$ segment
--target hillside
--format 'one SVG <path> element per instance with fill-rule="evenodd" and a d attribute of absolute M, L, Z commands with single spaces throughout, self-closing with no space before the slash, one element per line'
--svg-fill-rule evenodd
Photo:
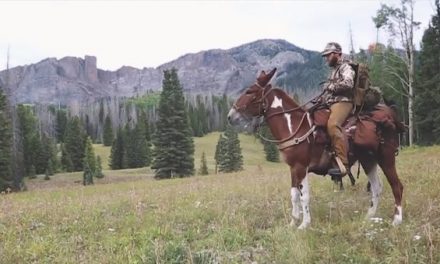
<path fill-rule="evenodd" d="M 78 57 L 49 58 L 34 64 L 15 67 L 7 71 L 0 72 L 0 86 L 9 87 L 14 97 L 14 101 L 20 103 L 45 103 L 69 105 L 79 102 L 90 101 L 105 97 L 129 97 L 144 94 L 148 92 L 161 90 L 161 86 L 163 70 L 174 67 L 178 69 L 179 78 L 186 94 L 219 95 L 236 95 L 240 90 L 254 82 L 258 72 L 276 67 L 278 68 L 277 84 L 286 89 L 297 93 L 302 97 L 311 95 L 317 88 L 318 83 L 324 79 L 325 71 L 323 61 L 318 52 L 305 50 L 283 40 L 265 39 L 246 44 L 227 50 L 214 49 L 181 56 L 156 68 L 148 68 L 138 69 L 126 65 L 115 71 L 99 70 L 97 57 L 92 56 Z"/>
<path fill-rule="evenodd" d="M 300 231 L 287 226 L 290 220 L 290 179 L 286 165 L 262 162 L 261 145 L 250 136 L 241 136 L 246 170 L 236 173 L 193 177 L 189 178 L 157 181 L 148 179 L 146 171 L 132 170 L 114 172 L 106 171 L 110 178 L 126 178 L 131 174 L 138 174 L 139 178 L 85 187 L 73 184 L 62 187 L 41 189 L 36 185 L 27 192 L 0 196 L 0 259 L 5 263 L 193 263 L 440 263 L 440 206 L 440 154 L 440 147 L 410 148 L 402 150 L 398 158 L 398 170 L 404 186 L 404 223 L 396 229 L 390 225 L 393 203 L 390 188 L 383 177 L 384 194 L 380 202 L 376 221 L 365 221 L 364 216 L 369 203 L 369 194 L 365 193 L 366 178 L 362 174 L 355 187 L 347 187 L 345 192 L 335 192 L 333 184 L 328 177 L 311 177 L 311 201 L 312 223 L 310 230 Z M 205 151 L 210 161 L 218 134 L 211 134 L 207 137 L 196 139 L 196 162 L 201 151 Z M 74 180 L 80 175 L 55 175 L 51 181 L 55 184 L 57 177 Z"/>

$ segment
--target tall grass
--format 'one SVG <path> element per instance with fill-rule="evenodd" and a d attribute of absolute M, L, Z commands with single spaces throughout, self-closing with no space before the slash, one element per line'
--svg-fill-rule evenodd
<path fill-rule="evenodd" d="M 388 184 L 383 176 L 384 193 L 380 202 L 376 221 L 368 221 L 364 219 L 370 200 L 369 194 L 365 192 L 366 179 L 363 174 L 354 187 L 348 187 L 348 180 L 345 192 L 338 192 L 328 177 L 313 176 L 311 180 L 311 202 L 312 224 L 308 230 L 300 231 L 288 226 L 290 219 L 290 179 L 286 164 L 265 162 L 261 144 L 249 136 L 240 136 L 246 170 L 237 173 L 199 176 L 189 178 L 157 181 L 151 179 L 152 172 L 147 169 L 138 170 L 106 171 L 109 176 L 105 185 L 98 182 L 93 186 L 83 187 L 72 182 L 81 176 L 76 174 L 66 174 L 53 176 L 49 186 L 43 188 L 36 182 L 25 192 L 0 196 L 0 263 L 256 263 L 440 263 L 440 219 L 440 147 L 416 148 L 404 149 L 398 158 L 398 171 L 405 186 L 404 195 L 404 223 L 397 228 L 390 225 L 393 208 L 393 198 Z M 218 137 L 217 133 L 195 139 L 196 147 L 195 161 L 199 162 L 202 151 L 206 153 L 211 173 L 213 169 L 213 153 Z M 66 181 L 70 183 L 56 187 L 57 181 Z"/>

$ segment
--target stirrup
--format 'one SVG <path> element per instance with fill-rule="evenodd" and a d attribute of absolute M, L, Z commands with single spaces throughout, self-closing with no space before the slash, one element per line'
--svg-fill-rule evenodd
<path fill-rule="evenodd" d="M 337 157 L 336 155 L 335 160 L 338 166 L 338 168 L 332 168 L 328 170 L 328 174 L 333 177 L 341 177 L 345 176 L 348 172 L 346 167 L 342 162 L 339 157 Z"/>

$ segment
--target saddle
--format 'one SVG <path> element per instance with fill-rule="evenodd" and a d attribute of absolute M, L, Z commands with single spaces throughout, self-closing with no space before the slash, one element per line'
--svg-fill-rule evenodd
<path fill-rule="evenodd" d="M 350 115 L 344 123 L 343 126 L 346 137 L 350 143 L 349 146 L 355 145 L 366 150 L 376 151 L 384 141 L 384 135 L 391 133 L 402 133 L 405 131 L 405 127 L 403 123 L 398 121 L 396 113 L 391 107 L 384 104 L 379 104 L 369 110 Z M 321 106 L 316 108 L 311 112 L 313 121 L 317 128 L 314 134 L 315 142 L 323 144 L 329 144 L 330 142 L 326 129 L 330 111 L 326 106 Z M 393 146 L 397 149 L 398 145 Z"/>

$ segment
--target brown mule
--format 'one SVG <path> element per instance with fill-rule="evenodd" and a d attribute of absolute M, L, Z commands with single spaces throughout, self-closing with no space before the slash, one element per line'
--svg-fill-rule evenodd
<path fill-rule="evenodd" d="M 326 144 L 319 141 L 319 133 L 312 116 L 309 112 L 299 105 L 282 90 L 277 88 L 273 88 L 269 82 L 275 73 L 275 68 L 269 73 L 261 72 L 255 84 L 249 87 L 235 102 L 228 115 L 228 121 L 233 125 L 251 121 L 257 117 L 264 117 L 274 137 L 284 161 L 289 165 L 291 177 L 292 224 L 300 218 L 300 205 L 303 213 L 302 222 L 298 228 L 303 229 L 307 227 L 311 221 L 309 203 L 310 197 L 309 192 L 308 173 L 313 172 L 320 174 L 326 174 L 329 166 L 326 148 Z M 376 151 L 354 144 L 350 158 L 350 164 L 359 161 L 368 177 L 371 187 L 371 204 L 367 214 L 367 218 L 373 217 L 376 212 L 382 188 L 381 182 L 377 173 L 377 166 L 381 167 L 392 189 L 395 201 L 395 207 L 392 225 L 399 225 L 402 221 L 402 199 L 403 187 L 397 175 L 395 163 L 395 152 L 398 145 L 398 134 L 396 129 L 384 129 L 381 136 L 384 143 L 380 145 Z"/>

